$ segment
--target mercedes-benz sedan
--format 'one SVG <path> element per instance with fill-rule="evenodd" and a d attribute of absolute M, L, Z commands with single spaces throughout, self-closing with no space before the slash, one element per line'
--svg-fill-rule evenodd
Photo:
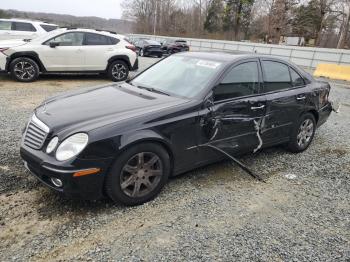
<path fill-rule="evenodd" d="M 48 99 L 35 109 L 25 129 L 21 145 L 21 154 L 26 166 L 38 179 L 51 188 L 68 196 L 89 199 L 97 199 L 106 195 L 115 201 L 127 205 L 136 205 L 148 201 L 157 195 L 170 177 L 222 159 L 225 152 L 232 156 L 256 151 L 273 145 L 284 144 L 293 152 L 301 152 L 308 148 L 313 139 L 316 129 L 326 121 L 333 109 L 328 99 L 330 88 L 329 83 L 317 81 L 295 65 L 273 57 L 250 55 L 234 55 L 214 53 L 181 53 L 169 57 L 160 61 L 131 80 L 120 84 L 110 84 L 64 94 Z"/>

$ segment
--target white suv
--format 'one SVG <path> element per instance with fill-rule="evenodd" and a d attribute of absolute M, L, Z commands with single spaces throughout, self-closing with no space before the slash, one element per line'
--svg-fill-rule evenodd
<path fill-rule="evenodd" d="M 54 24 L 51 24 L 39 21 L 35 21 L 15 19 L 0 19 L 0 40 L 19 39 L 32 39 L 58 28 L 58 26 Z"/>
<path fill-rule="evenodd" d="M 125 40 L 125 36 L 120 35 L 110 32 L 87 29 L 57 29 L 42 36 L 26 42 L 8 42 L 8 46 L 0 45 L 0 70 L 11 74 L 17 80 L 23 82 L 30 82 L 36 80 L 40 73 L 82 73 L 86 72 L 91 73 L 107 73 L 110 78 L 114 81 L 122 81 L 126 80 L 130 71 L 138 69 L 138 60 L 135 47 Z"/>

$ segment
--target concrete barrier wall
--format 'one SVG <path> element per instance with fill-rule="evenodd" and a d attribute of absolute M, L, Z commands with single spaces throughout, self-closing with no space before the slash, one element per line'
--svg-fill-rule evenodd
<path fill-rule="evenodd" d="M 275 56 L 289 60 L 300 66 L 311 68 L 316 68 L 318 64 L 324 63 L 328 63 L 343 65 L 350 65 L 350 50 L 340 49 L 318 48 L 309 47 L 289 46 L 241 42 L 217 40 L 190 38 L 180 38 L 188 41 L 191 51 L 222 51 L 236 53 L 251 53 L 266 54 Z M 144 37 L 156 40 L 162 42 L 167 39 L 180 39 L 178 38 L 162 36 L 131 34 L 130 33 L 129 38 L 140 37 Z"/>

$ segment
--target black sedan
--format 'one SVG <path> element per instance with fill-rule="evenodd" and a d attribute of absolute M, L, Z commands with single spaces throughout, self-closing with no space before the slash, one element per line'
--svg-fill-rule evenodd
<path fill-rule="evenodd" d="M 121 84 L 110 84 L 60 95 L 47 100 L 35 110 L 24 132 L 20 151 L 26 167 L 41 181 L 51 188 L 68 196 L 89 199 L 98 199 L 107 194 L 112 200 L 128 205 L 136 205 L 148 201 L 157 195 L 170 177 L 221 160 L 225 156 L 222 152 L 233 156 L 256 151 L 273 145 L 286 144 L 288 149 L 293 152 L 301 152 L 307 149 L 313 139 L 316 129 L 326 121 L 333 109 L 328 99 L 330 88 L 329 83 L 317 81 L 298 67 L 283 60 L 265 56 L 236 55 L 207 53 L 180 53 L 162 60 L 131 80 Z"/>
<path fill-rule="evenodd" d="M 171 54 L 188 51 L 190 50 L 189 45 L 188 45 L 186 40 L 176 39 L 168 39 L 170 40 L 166 40 L 163 44 L 162 42 L 162 49 L 164 53 Z"/>
<path fill-rule="evenodd" d="M 160 58 L 163 54 L 163 50 L 161 49 L 161 45 L 159 42 L 152 40 L 145 39 L 135 42 L 135 46 L 140 56 L 155 56 Z"/>

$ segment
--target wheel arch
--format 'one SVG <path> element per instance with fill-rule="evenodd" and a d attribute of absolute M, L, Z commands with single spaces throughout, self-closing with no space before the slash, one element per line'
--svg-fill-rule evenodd
<path fill-rule="evenodd" d="M 107 71 L 112 62 L 117 61 L 115 60 L 120 60 L 125 62 L 127 65 L 130 71 L 131 69 L 132 71 L 132 67 L 129 57 L 126 55 L 115 55 L 108 59 L 107 68 L 106 66 L 106 71 Z"/>
<path fill-rule="evenodd" d="M 164 138 L 160 135 L 153 131 L 149 130 L 145 130 L 145 131 L 135 133 L 131 135 L 125 135 L 120 138 L 120 141 L 119 154 L 125 151 L 129 148 L 138 144 L 145 143 L 154 143 L 159 145 L 163 147 L 167 152 L 169 156 L 170 162 L 170 168 L 171 176 L 174 169 L 174 154 L 170 141 Z M 118 156 L 114 157 L 117 158 Z"/>
<path fill-rule="evenodd" d="M 5 69 L 8 73 L 10 70 L 10 65 L 11 63 L 14 59 L 23 57 L 32 59 L 33 60 L 38 64 L 40 72 L 45 72 L 46 70 L 46 69 L 39 57 L 39 55 L 35 52 L 29 51 L 31 52 L 17 52 L 12 54 L 8 57 Z"/>
<path fill-rule="evenodd" d="M 303 113 L 303 114 L 310 113 L 314 116 L 316 123 L 317 124 L 319 120 L 319 116 L 318 112 L 314 109 L 310 109 L 312 110 L 309 110 Z"/>

